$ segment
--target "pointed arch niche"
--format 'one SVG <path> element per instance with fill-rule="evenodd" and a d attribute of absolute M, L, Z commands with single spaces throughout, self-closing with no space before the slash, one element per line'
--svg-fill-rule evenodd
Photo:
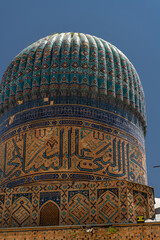
<path fill-rule="evenodd" d="M 40 214 L 40 220 L 39 225 L 42 226 L 50 226 L 59 225 L 59 209 L 57 205 L 53 202 L 52 201 L 48 201 L 41 207 Z"/>

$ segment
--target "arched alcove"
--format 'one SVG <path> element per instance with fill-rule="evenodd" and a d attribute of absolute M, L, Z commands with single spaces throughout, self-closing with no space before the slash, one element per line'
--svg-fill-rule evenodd
<path fill-rule="evenodd" d="M 48 226 L 59 225 L 59 209 L 56 204 L 53 204 L 55 203 L 48 201 L 50 202 L 48 202 L 42 206 L 41 210 L 40 211 L 40 224 L 38 225 L 43 226 Z"/>

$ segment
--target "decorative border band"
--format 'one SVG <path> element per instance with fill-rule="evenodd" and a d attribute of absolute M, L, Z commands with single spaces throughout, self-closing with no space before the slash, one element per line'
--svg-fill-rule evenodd
<path fill-rule="evenodd" d="M 140 142 L 143 147 L 144 145 L 144 137 L 142 133 L 137 126 L 136 126 L 131 122 L 127 119 L 116 114 L 112 112 L 107 111 L 100 109 L 95 108 L 86 106 L 70 105 L 58 105 L 48 106 L 48 105 L 44 107 L 37 107 L 23 111 L 17 113 L 17 114 L 13 115 L 3 122 L 0 126 L 0 136 L 2 136 L 15 127 L 17 127 L 22 124 L 32 122 L 31 126 L 32 125 L 34 121 L 44 120 L 51 119 L 55 120 L 59 118 L 68 118 L 82 119 L 86 119 L 106 124 L 109 126 L 115 127 L 124 131 L 134 137 Z M 71 121 L 68 119 L 67 120 L 62 120 L 61 124 L 67 124 L 67 122 L 65 121 Z M 93 123 L 93 127 L 99 129 L 99 127 L 100 126 Z M 37 124 L 36 122 L 36 126 L 38 126 Z M 40 125 L 43 123 L 39 123 Z"/>

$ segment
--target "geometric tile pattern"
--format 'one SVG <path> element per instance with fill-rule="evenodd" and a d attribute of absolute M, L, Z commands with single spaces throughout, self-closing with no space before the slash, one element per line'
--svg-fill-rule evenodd
<path fill-rule="evenodd" d="M 54 181 L 54 183 L 45 183 L 37 185 L 33 183 L 29 185 L 21 186 L 10 189 L 1 189 L 1 196 L 4 195 L 4 204 L 0 205 L 0 209 L 2 213 L 0 216 L 1 227 L 39 226 L 40 222 L 40 212 L 43 207 L 50 203 L 57 207 L 59 214 L 59 225 L 71 225 L 111 223 L 121 223 L 136 222 L 136 215 L 141 213 L 141 210 L 147 216 L 151 218 L 154 214 L 154 200 L 153 189 L 149 187 L 124 180 L 87 181 L 78 180 L 73 182 L 62 182 Z M 43 210 L 43 214 L 45 217 L 45 213 Z"/>
<path fill-rule="evenodd" d="M 4 196 L 4 194 L 0 194 L 0 227 L 2 227 L 3 211 L 4 207 L 5 194 Z"/>
<path fill-rule="evenodd" d="M 116 106 L 111 104 L 106 105 L 104 109 L 93 107 L 86 106 L 81 104 L 80 105 L 72 103 L 68 104 L 58 104 L 50 105 L 49 103 L 44 107 L 40 101 L 35 102 L 31 102 L 29 108 L 26 106 L 29 106 L 23 103 L 19 110 L 19 106 L 16 107 L 3 116 L 2 122 L 0 126 L 0 135 L 5 134 L 2 138 L 3 141 L 9 137 L 14 136 L 18 133 L 19 135 L 23 130 L 32 129 L 37 127 L 37 117 L 38 119 L 38 126 L 41 128 L 45 126 L 51 126 L 69 124 L 67 125 L 87 126 L 91 125 L 91 128 L 102 130 L 106 132 L 112 132 L 112 128 L 110 131 L 110 127 L 116 127 L 113 132 L 117 134 L 117 128 L 125 131 L 120 133 L 121 137 L 125 137 L 132 142 L 138 140 L 144 149 L 144 138 L 143 129 L 134 115 L 127 111 L 122 108 L 117 108 L 117 104 Z M 84 123 L 82 120 L 84 119 L 94 121 L 99 123 L 92 124 Z M 32 119 L 32 123 L 27 128 L 27 123 L 29 123 Z M 15 127 L 14 131 L 8 132 Z M 100 125 L 98 124 L 106 124 L 106 126 Z M 57 119 L 61 119 L 62 120 L 57 122 Z M 33 124 L 33 121 L 36 121 L 36 124 Z M 24 127 L 20 126 L 25 123 Z M 54 121 L 48 121 L 52 119 Z M 20 125 L 18 129 L 18 125 Z M 66 119 L 63 118 L 66 117 Z"/>
<path fill-rule="evenodd" d="M 56 191 L 54 192 L 42 192 L 40 193 L 40 197 L 39 208 L 41 208 L 46 201 L 50 201 L 49 200 L 54 202 L 57 203 L 58 206 L 60 206 L 61 201 L 60 192 Z"/>
<path fill-rule="evenodd" d="M 147 201 L 148 201 L 147 197 L 147 193 L 144 193 L 139 191 L 135 191 L 133 192 L 134 200 L 134 208 L 136 216 L 144 216 L 144 219 L 147 219 L 148 217 L 148 205 Z"/>
<path fill-rule="evenodd" d="M 69 202 L 69 207 L 68 205 L 69 211 L 69 224 L 71 225 L 76 223 L 76 225 L 85 225 L 90 223 L 90 215 L 89 202 L 86 196 L 83 194 L 79 192 L 77 194 L 73 196 Z"/>
<path fill-rule="evenodd" d="M 133 182 L 129 182 L 128 184 L 127 191 L 127 199 L 128 215 L 128 221 L 131 222 L 135 222 L 136 220 L 136 216 L 134 210 L 134 203 L 133 194 L 134 188 L 133 190 L 134 184 L 131 183 Z"/>
<path fill-rule="evenodd" d="M 31 225 L 33 226 L 37 226 L 37 224 L 39 221 L 39 204 L 40 192 L 41 188 L 40 187 L 35 185 L 36 186 L 29 187 L 31 188 L 27 190 L 32 192 L 33 199 L 32 202 L 32 210 L 33 208 L 32 214 Z"/>
<path fill-rule="evenodd" d="M 152 215 L 153 216 L 155 214 L 154 203 L 154 198 L 150 197 L 152 196 L 152 190 L 150 189 L 149 188 L 147 192 L 148 198 L 148 211 L 149 217 L 150 219 Z"/>
<path fill-rule="evenodd" d="M 16 226 L 20 227 L 24 227 L 32 225 L 31 224 L 30 220 L 31 220 L 32 205 L 30 201 L 30 200 L 25 197 L 21 196 L 23 197 L 20 197 L 16 200 L 14 202 L 12 206 L 12 211 L 11 224 L 14 228 Z"/>
<path fill-rule="evenodd" d="M 101 194 L 98 200 L 98 223 L 105 224 L 105 223 L 114 222 L 119 222 L 119 205 L 118 207 L 119 202 L 119 198 L 115 192 L 111 189 L 103 189 L 106 190 L 103 194 Z M 118 190 L 117 188 L 116 190 Z"/>
<path fill-rule="evenodd" d="M 3 227 L 8 227 L 10 223 L 9 224 L 11 213 L 12 207 L 11 209 L 12 203 L 12 199 L 13 189 L 11 189 L 7 188 L 7 190 L 6 188 L 4 192 L 5 196 L 4 209 L 4 214 L 2 219 L 2 223 Z"/>
<path fill-rule="evenodd" d="M 23 193 L 19 194 L 13 194 L 12 197 L 12 205 L 13 203 L 13 202 L 17 200 L 18 198 L 23 196 L 23 197 L 27 198 L 31 203 L 32 201 L 32 193 Z"/>
<path fill-rule="evenodd" d="M 120 184 L 121 186 L 119 190 L 119 198 L 121 199 L 120 204 L 120 216 L 121 222 L 127 222 L 128 220 L 128 212 L 127 214 L 128 208 L 128 203 L 127 188 L 127 182 L 123 181 L 121 181 Z"/>

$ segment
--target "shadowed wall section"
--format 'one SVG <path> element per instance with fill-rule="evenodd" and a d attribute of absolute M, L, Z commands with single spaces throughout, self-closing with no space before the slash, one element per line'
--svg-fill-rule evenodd
<path fill-rule="evenodd" d="M 50 202 L 48 202 L 42 206 L 41 210 L 40 211 L 40 221 L 39 225 L 42 226 L 52 226 L 57 225 L 58 227 L 59 223 L 59 210 L 57 206 L 52 202 L 48 201 Z"/>

